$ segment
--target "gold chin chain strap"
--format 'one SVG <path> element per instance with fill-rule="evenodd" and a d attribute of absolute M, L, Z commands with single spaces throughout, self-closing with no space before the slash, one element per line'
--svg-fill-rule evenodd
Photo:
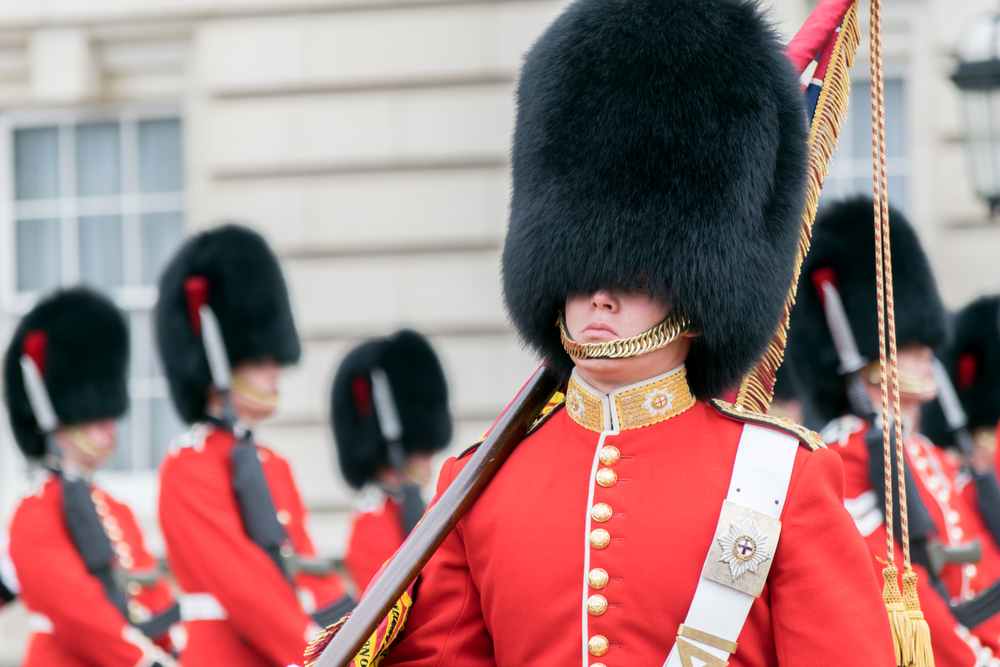
<path fill-rule="evenodd" d="M 560 313 L 557 322 L 560 332 L 561 342 L 566 352 L 572 357 L 580 359 L 593 359 L 604 358 L 611 359 L 635 357 L 663 348 L 676 340 L 690 329 L 690 322 L 680 309 L 675 309 L 663 321 L 645 332 L 629 338 L 612 340 L 600 343 L 580 343 L 571 339 L 566 327 L 564 314 Z"/>
<path fill-rule="evenodd" d="M 276 408 L 278 404 L 279 396 L 278 392 L 263 392 L 255 388 L 235 375 L 231 379 L 230 391 L 234 394 L 238 395 L 245 399 L 264 407 L 269 408 Z"/>
<path fill-rule="evenodd" d="M 69 426 L 65 428 L 66 436 L 76 447 L 85 453 L 95 458 L 101 458 L 104 453 L 101 447 L 96 444 L 86 433 L 83 429 L 77 426 Z"/>
<path fill-rule="evenodd" d="M 899 392 L 903 394 L 919 395 L 931 393 L 937 390 L 937 384 L 933 377 L 929 378 L 922 378 L 898 374 Z M 880 384 L 881 380 L 880 361 L 872 361 L 864 368 L 864 375 L 871 384 L 876 385 Z"/>
<path fill-rule="evenodd" d="M 881 390 L 884 467 L 886 499 L 887 562 L 883 572 L 884 582 L 883 597 L 889 615 L 898 667 L 934 667 L 929 628 L 922 614 L 917 593 L 917 576 L 911 568 L 906 489 L 903 482 L 904 458 L 901 422 L 899 414 L 900 381 L 898 373 L 887 186 L 887 174 L 885 154 L 884 105 L 881 41 L 881 0 L 871 0 L 870 27 L 874 218 L 875 231 L 880 383 Z M 894 558 L 892 454 L 896 456 L 898 476 L 896 486 L 898 490 L 903 560 L 903 590 L 900 594 L 897 569 Z M 895 437 L 895 453 L 891 445 L 890 427 Z M 892 393 L 890 405 L 889 386 L 890 380 Z"/>

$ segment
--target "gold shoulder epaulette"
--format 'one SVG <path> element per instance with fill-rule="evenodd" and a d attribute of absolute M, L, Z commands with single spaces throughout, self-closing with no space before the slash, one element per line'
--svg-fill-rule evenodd
<path fill-rule="evenodd" d="M 827 447 L 819 434 L 799 424 L 788 418 L 780 418 L 744 409 L 742 406 L 734 405 L 718 399 L 713 399 L 710 404 L 721 414 L 737 421 L 764 426 L 783 432 L 796 438 L 807 448 L 811 451 Z"/>
<path fill-rule="evenodd" d="M 550 398 L 546 405 L 528 428 L 526 432 L 525 437 L 535 431 L 565 403 L 565 397 L 562 391 L 557 391 Z M 460 455 L 456 457 L 459 460 L 473 453 L 482 443 L 490 433 L 489 429 L 474 443 L 465 449 Z"/>

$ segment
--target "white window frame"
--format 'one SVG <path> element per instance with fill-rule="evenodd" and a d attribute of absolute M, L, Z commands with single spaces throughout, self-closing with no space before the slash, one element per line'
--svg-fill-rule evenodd
<path fill-rule="evenodd" d="M 913 93 L 907 67 L 900 63 L 886 63 L 883 69 L 884 80 L 900 80 L 903 84 L 903 111 L 905 119 L 905 151 L 903 156 L 886 157 L 887 174 L 891 177 L 901 177 L 906 183 L 906 191 L 902 198 L 890 188 L 888 193 L 891 203 L 904 211 L 909 210 L 912 197 L 912 167 L 911 163 L 913 151 L 912 132 L 912 118 L 910 98 Z M 848 158 L 844 151 L 849 137 L 841 136 L 828 173 L 827 180 L 848 181 L 867 178 L 869 188 L 859 193 L 872 197 L 872 156 L 870 150 L 862 156 L 852 155 Z M 852 112 L 856 104 L 870 110 L 870 101 L 868 97 L 859 95 L 859 91 L 868 84 L 867 69 L 857 69 L 852 77 L 850 105 Z M 832 201 L 831 192 L 826 201 L 821 196 L 820 205 L 828 204 Z M 861 127 L 865 131 L 870 132 L 870 122 Z"/>
<path fill-rule="evenodd" d="M 14 110 L 0 115 L 0 261 L 0 308 L 6 321 L 22 317 L 35 305 L 43 294 L 37 291 L 17 291 L 16 224 L 18 211 L 31 210 L 33 202 L 15 202 L 14 130 L 57 126 L 59 130 L 60 154 L 59 161 L 60 181 L 75 184 L 75 173 L 64 173 L 75 168 L 75 146 L 67 129 L 85 123 L 120 122 L 120 167 L 123 179 L 135 179 L 138 172 L 135 128 L 140 120 L 180 119 L 183 127 L 184 117 L 180 104 L 121 105 L 92 107 Z M 39 206 L 38 217 L 58 217 L 60 221 L 60 287 L 80 285 L 79 252 L 75 225 L 67 222 L 79 214 L 98 215 L 104 210 L 122 215 L 123 284 L 106 292 L 128 317 L 137 312 L 151 311 L 158 299 L 155 285 L 141 285 L 140 246 L 139 236 L 140 214 L 158 210 L 186 212 L 186 183 L 181 193 L 143 194 L 144 206 L 140 209 L 136 187 L 126 187 L 122 193 L 105 198 L 89 197 L 85 210 L 79 212 L 75 197 L 64 197 L 60 191 L 59 211 Z M 106 472 L 111 475 L 140 473 L 151 470 L 151 414 L 148 408 L 151 399 L 170 397 L 166 378 L 129 377 L 130 399 L 146 399 L 146 411 L 130 410 L 129 418 L 131 453 L 130 469 Z M 147 367 L 152 360 L 132 358 L 132 364 Z M 150 345 L 142 354 L 156 355 L 154 346 Z"/>

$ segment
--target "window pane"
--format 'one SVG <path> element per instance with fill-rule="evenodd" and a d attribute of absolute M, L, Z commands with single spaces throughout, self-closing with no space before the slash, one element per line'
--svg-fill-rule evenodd
<path fill-rule="evenodd" d="M 159 192 L 179 192 L 183 189 L 182 180 L 182 159 L 180 122 L 176 119 L 141 121 L 138 124 L 139 166 L 139 182 L 140 192 L 146 193 Z"/>
<path fill-rule="evenodd" d="M 142 253 L 142 284 L 147 285 L 155 284 L 158 280 L 160 272 L 179 246 L 183 235 L 183 217 L 181 212 L 143 213 L 140 222 L 140 233 Z"/>
<path fill-rule="evenodd" d="M 123 284 L 123 261 L 121 216 L 91 216 L 79 218 L 78 235 L 79 235 L 80 273 L 82 281 L 97 288 L 105 289 Z"/>
<path fill-rule="evenodd" d="M 889 79 L 884 82 L 884 105 L 886 117 L 885 138 L 886 157 L 904 157 L 907 153 L 906 139 L 905 90 L 903 79 Z"/>
<path fill-rule="evenodd" d="M 184 430 L 184 425 L 178 416 L 169 398 L 156 398 L 151 400 L 151 407 L 150 424 L 151 428 L 150 441 L 150 461 L 152 469 L 158 468 L 161 461 L 173 439 Z"/>
<path fill-rule="evenodd" d="M 16 239 L 17 289 L 21 291 L 45 291 L 58 287 L 60 280 L 60 221 L 56 219 L 17 220 L 15 233 Z"/>
<path fill-rule="evenodd" d="M 42 199 L 59 197 L 58 144 L 58 129 L 54 127 L 20 129 L 14 132 L 15 194 L 17 200 Z"/>
<path fill-rule="evenodd" d="M 117 194 L 120 190 L 120 167 L 119 124 L 115 122 L 77 125 L 76 130 L 76 166 L 77 196 L 96 196 Z"/>

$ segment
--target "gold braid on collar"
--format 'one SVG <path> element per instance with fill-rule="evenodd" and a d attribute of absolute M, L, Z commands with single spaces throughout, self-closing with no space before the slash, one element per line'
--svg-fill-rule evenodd
<path fill-rule="evenodd" d="M 650 329 L 633 337 L 597 343 L 580 343 L 571 339 L 566 327 L 564 314 L 560 313 L 557 322 L 560 332 L 561 342 L 566 352 L 572 357 L 581 359 L 602 358 L 626 358 L 639 356 L 667 346 L 689 330 L 690 322 L 680 309 L 674 309 L 664 320 Z"/>

